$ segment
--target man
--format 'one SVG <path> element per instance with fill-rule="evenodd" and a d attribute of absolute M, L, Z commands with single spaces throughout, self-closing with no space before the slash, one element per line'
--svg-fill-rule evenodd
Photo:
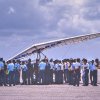
<path fill-rule="evenodd" d="M 33 83 L 33 64 L 31 63 L 31 59 L 29 59 L 27 65 L 28 71 L 27 69 L 28 77 L 28 85 L 34 84 Z"/>
<path fill-rule="evenodd" d="M 45 59 L 41 60 L 41 62 L 39 64 L 39 84 L 45 84 L 45 70 L 46 66 Z M 42 79 L 42 83 L 41 81 Z"/>
<path fill-rule="evenodd" d="M 59 67 L 58 65 L 59 69 L 59 84 L 63 84 L 63 71 L 64 71 L 62 62 L 59 60 L 58 64 L 59 62 Z"/>
<path fill-rule="evenodd" d="M 54 68 L 54 63 L 52 58 L 50 61 L 50 82 L 51 84 L 54 83 L 53 80 L 53 74 L 55 69 Z"/>
<path fill-rule="evenodd" d="M 95 62 L 93 59 L 92 62 L 90 65 L 90 75 L 91 85 L 96 86 L 97 86 L 97 67 L 99 66 L 99 62 L 96 58 Z"/>
<path fill-rule="evenodd" d="M 45 69 L 45 83 L 46 85 L 50 84 L 50 63 L 49 65 L 48 59 L 45 59 L 46 66 Z"/>
<path fill-rule="evenodd" d="M 6 79 L 4 69 L 4 65 L 5 67 L 3 60 L 3 58 L 0 58 L 0 86 L 4 85 L 5 87 L 6 85 Z"/>
<path fill-rule="evenodd" d="M 15 67 L 13 61 L 10 60 L 8 63 L 7 67 L 9 74 L 9 85 L 10 87 L 13 83 L 13 86 L 15 86 L 15 78 L 14 73 Z"/>
<path fill-rule="evenodd" d="M 7 86 L 8 80 L 8 74 L 7 65 L 5 61 L 3 61 L 4 65 L 4 79 L 3 77 L 4 82 L 4 86 Z"/>
<path fill-rule="evenodd" d="M 75 87 L 76 83 L 76 76 L 75 67 L 76 61 L 75 63 L 76 59 L 72 59 L 70 64 L 71 66 L 71 76 L 70 74 L 71 78 L 71 85 L 74 85 Z"/>
<path fill-rule="evenodd" d="M 80 69 L 81 67 L 80 60 L 81 59 L 77 58 L 75 64 L 74 65 L 75 69 L 74 67 L 75 75 L 75 85 L 79 86 L 80 78 Z"/>
<path fill-rule="evenodd" d="M 15 83 L 16 85 L 20 83 L 20 61 L 18 59 L 15 64 Z"/>
<path fill-rule="evenodd" d="M 55 60 L 55 83 L 58 84 L 59 84 L 59 72 L 60 68 L 59 64 L 59 60 Z"/>
<path fill-rule="evenodd" d="M 94 60 L 92 60 L 89 65 L 90 73 L 90 77 L 91 85 L 93 85 L 93 77 L 94 79 L 93 75 L 95 67 Z"/>
<path fill-rule="evenodd" d="M 93 72 L 94 76 L 93 74 L 94 80 L 94 84 L 92 85 L 97 86 L 97 77 L 99 64 L 99 60 L 97 59 L 95 59 L 95 68 Z"/>
<path fill-rule="evenodd" d="M 27 67 L 24 61 L 23 61 L 21 65 L 20 66 L 22 70 L 22 76 L 23 84 L 21 85 L 27 85 Z"/>
<path fill-rule="evenodd" d="M 89 64 L 87 63 L 87 59 L 83 59 L 82 70 L 83 68 L 83 86 L 88 86 L 89 82 L 89 76 L 88 78 L 89 74 L 88 76 L 89 70 Z"/>
<path fill-rule="evenodd" d="M 64 69 L 64 79 L 65 83 L 68 83 L 68 69 L 70 65 L 69 60 L 67 59 L 63 61 Z"/>
<path fill-rule="evenodd" d="M 34 81 L 36 85 L 38 81 L 39 71 L 39 59 L 36 59 L 36 62 L 34 64 L 34 69 L 33 67 L 35 77 L 35 81 Z"/>

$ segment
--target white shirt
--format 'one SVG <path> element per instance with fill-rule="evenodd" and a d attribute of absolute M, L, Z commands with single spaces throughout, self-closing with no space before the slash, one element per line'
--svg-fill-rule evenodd
<path fill-rule="evenodd" d="M 74 63 L 75 69 L 77 69 L 81 67 L 81 64 L 78 62 L 76 62 Z"/>
<path fill-rule="evenodd" d="M 56 65 L 55 63 L 55 68 L 58 70 L 60 70 L 58 62 Z"/>
<path fill-rule="evenodd" d="M 60 70 L 63 70 L 63 64 L 61 63 L 58 65 L 60 66 Z"/>
<path fill-rule="evenodd" d="M 68 69 L 70 65 L 70 63 L 68 62 L 66 63 L 64 63 L 64 67 L 65 65 L 64 69 Z"/>
<path fill-rule="evenodd" d="M 20 64 L 19 63 L 15 63 L 15 68 L 19 70 L 20 68 Z"/>
<path fill-rule="evenodd" d="M 27 67 L 25 63 L 24 65 L 22 65 L 20 66 L 23 71 L 27 71 Z"/>
<path fill-rule="evenodd" d="M 83 62 L 82 66 L 82 70 L 89 69 L 89 64 L 88 63 L 84 64 Z"/>
<path fill-rule="evenodd" d="M 52 62 L 48 63 L 50 64 L 50 69 L 56 70 L 54 68 L 54 63 Z"/>

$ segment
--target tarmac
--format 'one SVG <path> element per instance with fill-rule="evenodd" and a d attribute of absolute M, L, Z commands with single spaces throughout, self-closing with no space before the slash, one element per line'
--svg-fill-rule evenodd
<path fill-rule="evenodd" d="M 8 87 L 0 87 L 0 100 L 100 100 L 100 69 L 98 72 L 98 86 L 93 86 L 89 84 L 89 86 L 82 86 L 82 82 L 79 87 L 65 84 L 61 85 L 19 85 L 10 87 L 6 86 Z"/>

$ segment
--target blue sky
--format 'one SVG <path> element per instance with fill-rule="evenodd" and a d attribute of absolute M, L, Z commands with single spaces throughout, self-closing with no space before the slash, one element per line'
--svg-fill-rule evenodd
<path fill-rule="evenodd" d="M 0 0 L 0 57 L 4 57 L 4 59 L 7 59 L 18 53 L 24 49 L 30 46 L 35 43 L 43 42 L 51 40 L 58 39 L 65 37 L 67 37 L 84 34 L 100 32 L 100 4 L 100 0 Z M 84 57 L 91 59 L 96 58 L 100 58 L 100 38 L 92 40 L 91 40 L 87 42 L 83 42 L 83 43 L 59 47 L 45 51 L 44 52 L 49 58 L 53 57 L 54 58 L 60 58 L 58 59 L 68 58 L 75 57 L 73 58 L 79 57 L 83 58 Z"/>

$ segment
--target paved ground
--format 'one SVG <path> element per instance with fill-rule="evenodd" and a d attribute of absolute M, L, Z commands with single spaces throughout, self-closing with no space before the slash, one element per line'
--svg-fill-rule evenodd
<path fill-rule="evenodd" d="M 44 85 L 40 85 L 36 86 L 38 85 L 23 86 L 19 85 L 14 87 L 0 87 L 0 100 L 100 100 L 100 96 L 99 98 L 100 94 L 100 71 L 99 69 L 99 73 L 98 77 L 99 75 L 98 82 L 99 82 L 98 86 L 94 86 L 94 87 L 90 85 L 85 87 L 81 84 L 80 87 L 76 87 L 67 85 L 66 84 L 62 85 L 48 85 L 46 86 L 47 85 L 42 86 Z"/>

